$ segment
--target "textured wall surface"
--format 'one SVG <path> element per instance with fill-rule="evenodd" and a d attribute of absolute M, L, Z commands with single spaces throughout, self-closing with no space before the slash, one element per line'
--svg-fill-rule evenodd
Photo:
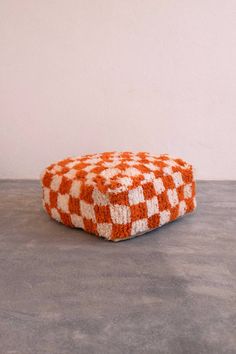
<path fill-rule="evenodd" d="M 236 179 L 236 144 L 235 139 L 236 117 L 236 35 L 236 2 L 232 0 L 180 0 L 117 1 L 113 0 L 60 0 L 56 1 L 0 0 L 0 159 L 1 165 L 0 178 L 37 178 L 43 167 L 50 162 L 70 155 L 115 150 L 145 150 L 155 154 L 168 153 L 180 156 L 194 164 L 197 169 L 197 177 L 203 179 Z"/>

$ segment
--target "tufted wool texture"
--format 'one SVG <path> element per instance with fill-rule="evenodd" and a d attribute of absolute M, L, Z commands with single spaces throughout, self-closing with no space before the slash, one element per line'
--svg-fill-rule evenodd
<path fill-rule="evenodd" d="M 176 219 L 181 216 L 194 210 L 196 206 L 195 193 L 195 181 L 192 166 L 179 158 L 173 158 L 166 154 L 157 156 L 144 152 L 133 153 L 129 152 L 106 152 L 104 153 L 86 155 L 79 157 L 70 157 L 56 163 L 51 164 L 43 173 L 41 179 L 43 191 L 43 206 L 47 213 L 54 219 L 68 226 L 81 228 L 89 232 L 113 241 L 118 241 L 130 238 L 142 234 Z"/>

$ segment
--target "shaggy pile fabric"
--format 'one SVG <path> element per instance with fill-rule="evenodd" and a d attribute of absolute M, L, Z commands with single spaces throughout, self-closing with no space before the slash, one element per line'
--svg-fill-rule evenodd
<path fill-rule="evenodd" d="M 52 164 L 46 168 L 41 177 L 41 182 L 43 190 L 43 206 L 47 213 L 54 219 L 68 226 L 81 228 L 86 231 L 113 241 L 118 241 L 134 237 L 161 226 L 185 214 L 193 211 L 196 207 L 195 190 L 195 180 L 192 166 L 181 159 L 171 157 L 167 154 L 155 156 L 145 152 L 134 153 L 130 152 L 107 152 L 76 157 L 70 157 Z"/>

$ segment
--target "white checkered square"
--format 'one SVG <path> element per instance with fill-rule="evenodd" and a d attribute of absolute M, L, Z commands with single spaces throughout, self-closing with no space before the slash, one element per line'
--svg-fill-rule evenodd
<path fill-rule="evenodd" d="M 67 173 L 66 172 L 64 176 L 69 179 L 73 179 L 72 180 L 75 178 L 77 171 L 78 170 L 73 169 L 69 170 Z"/>
<path fill-rule="evenodd" d="M 58 193 L 57 201 L 57 205 L 58 209 L 60 209 L 62 212 L 69 213 L 69 195 L 67 194 L 62 194 Z"/>
<path fill-rule="evenodd" d="M 94 165 L 89 165 L 83 168 L 83 170 L 87 172 L 90 172 L 93 168 L 94 170 Z"/>
<path fill-rule="evenodd" d="M 61 175 L 57 175 L 57 174 L 53 176 L 52 179 L 50 187 L 53 191 L 57 192 L 59 190 L 62 178 L 62 176 Z"/>
<path fill-rule="evenodd" d="M 128 194 L 129 201 L 130 205 L 133 205 L 141 203 L 145 201 L 142 187 L 140 186 L 136 188 L 129 191 Z"/>
<path fill-rule="evenodd" d="M 173 170 L 172 170 L 171 166 L 167 166 L 163 168 L 163 171 L 165 175 L 172 175 L 173 174 Z"/>
<path fill-rule="evenodd" d="M 148 217 L 150 217 L 158 213 L 159 211 L 158 200 L 156 196 L 155 195 L 152 199 L 146 200 L 147 209 Z"/>
<path fill-rule="evenodd" d="M 98 189 L 94 189 L 93 192 L 92 196 L 95 204 L 100 205 L 108 205 L 109 203 L 109 199 L 107 195 L 108 194 L 105 194 L 101 193 Z"/>
<path fill-rule="evenodd" d="M 137 165 L 137 161 L 126 161 L 125 163 L 131 167 Z"/>
<path fill-rule="evenodd" d="M 144 232 L 148 230 L 148 226 L 147 219 L 142 219 L 132 222 L 132 226 L 131 233 L 133 235 L 138 234 Z"/>
<path fill-rule="evenodd" d="M 80 194 L 81 186 L 82 182 L 78 180 L 73 180 L 70 191 L 70 195 L 75 198 L 78 198 Z"/>
<path fill-rule="evenodd" d="M 134 167 L 129 167 L 131 168 L 127 168 L 125 171 L 125 174 L 130 177 L 134 177 L 140 175 L 140 171 Z"/>
<path fill-rule="evenodd" d="M 155 176 L 153 172 L 149 172 L 151 173 L 143 173 L 144 180 L 140 182 L 142 183 L 140 184 L 146 184 L 144 183 L 150 182 L 154 180 L 155 180 Z"/>
<path fill-rule="evenodd" d="M 184 198 L 185 198 L 187 199 L 192 197 L 192 185 L 190 184 L 188 184 L 184 186 Z"/>
<path fill-rule="evenodd" d="M 93 157 L 89 158 L 85 160 L 84 161 L 84 162 L 89 164 L 92 165 L 96 165 L 97 163 L 102 161 L 103 160 L 99 157 Z"/>
<path fill-rule="evenodd" d="M 160 213 L 160 226 L 161 226 L 170 221 L 170 212 L 169 210 L 165 210 L 161 212 Z"/>
<path fill-rule="evenodd" d="M 95 184 L 94 179 L 96 176 L 96 174 L 92 172 L 91 172 L 87 174 L 86 177 L 86 184 L 89 185 L 93 185 Z"/>
<path fill-rule="evenodd" d="M 53 218 L 59 222 L 61 221 L 61 218 L 59 213 L 56 208 L 52 208 L 51 210 L 51 214 Z"/>
<path fill-rule="evenodd" d="M 172 177 L 175 185 L 176 187 L 177 188 L 183 185 L 184 184 L 181 173 L 180 172 L 177 172 L 173 173 Z"/>
<path fill-rule="evenodd" d="M 119 179 L 118 177 L 118 182 L 124 186 L 125 188 L 129 188 L 127 187 L 132 186 L 133 183 L 131 178 L 129 177 L 120 177 Z"/>
<path fill-rule="evenodd" d="M 161 178 L 158 178 L 153 181 L 153 182 L 155 190 L 157 194 L 160 194 L 165 191 L 165 188 L 163 182 Z"/>
<path fill-rule="evenodd" d="M 96 220 L 93 204 L 90 204 L 82 200 L 80 202 L 80 207 L 81 215 L 86 218 L 89 219 L 91 219 L 94 223 Z"/>
<path fill-rule="evenodd" d="M 45 187 L 44 186 L 43 191 L 44 199 L 45 203 L 50 204 L 50 189 Z"/>
<path fill-rule="evenodd" d="M 74 166 L 78 165 L 78 160 L 77 159 L 74 161 L 72 161 L 67 164 L 67 168 L 72 169 L 73 169 Z"/>
<path fill-rule="evenodd" d="M 105 178 L 111 178 L 119 174 L 120 172 L 120 170 L 116 168 L 111 168 L 107 169 L 101 172 L 101 176 Z"/>
<path fill-rule="evenodd" d="M 71 219 L 72 223 L 75 227 L 82 228 L 84 227 L 83 218 L 80 216 L 76 214 L 71 214 Z"/>
<path fill-rule="evenodd" d="M 145 168 L 146 166 L 149 170 L 154 171 L 159 170 L 159 167 L 150 162 L 149 164 L 145 164 Z"/>
<path fill-rule="evenodd" d="M 183 199 L 183 201 L 180 201 L 179 206 L 179 216 L 183 216 L 186 212 L 187 206 L 186 207 L 186 203 Z"/>
<path fill-rule="evenodd" d="M 104 237 L 108 239 L 111 237 L 112 229 L 112 224 L 108 223 L 98 223 L 97 226 L 97 230 L 99 235 Z"/>
<path fill-rule="evenodd" d="M 112 221 L 116 224 L 128 224 L 131 220 L 131 214 L 130 209 L 128 206 L 122 205 L 112 205 L 110 206 L 110 210 Z"/>
<path fill-rule="evenodd" d="M 55 174 L 53 173 L 61 172 L 62 168 L 60 165 L 56 165 L 52 168 L 51 173 L 52 173 Z"/>
<path fill-rule="evenodd" d="M 168 189 L 167 192 L 168 198 L 170 203 L 172 207 L 175 207 L 178 203 L 179 202 L 177 193 L 176 189 Z"/>

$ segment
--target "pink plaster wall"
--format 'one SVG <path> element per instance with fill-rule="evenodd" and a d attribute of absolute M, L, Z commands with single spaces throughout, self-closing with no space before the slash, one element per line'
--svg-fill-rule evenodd
<path fill-rule="evenodd" d="M 0 140 L 1 178 L 37 178 L 43 167 L 52 161 L 71 155 L 110 150 L 146 150 L 157 154 L 166 152 L 183 157 L 196 165 L 198 178 L 207 179 L 236 179 L 236 0 L 54 0 L 0 0 Z"/>

